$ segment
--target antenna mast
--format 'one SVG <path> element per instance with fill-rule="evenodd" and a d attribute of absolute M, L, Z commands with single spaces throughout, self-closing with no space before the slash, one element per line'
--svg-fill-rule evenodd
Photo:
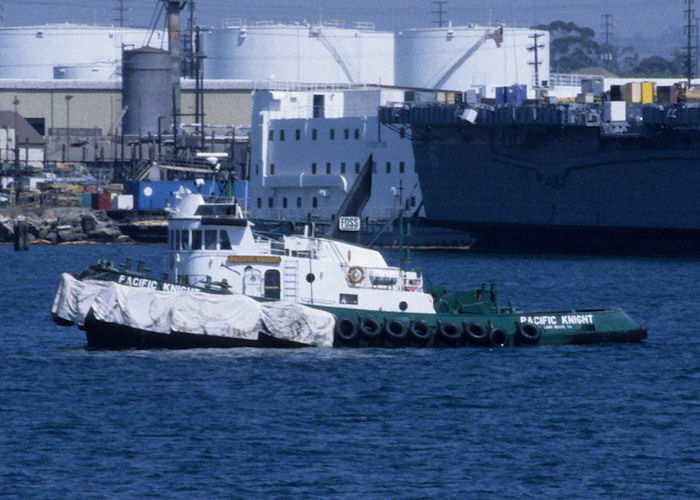
<path fill-rule="evenodd" d="M 695 13 L 693 6 L 694 0 L 685 0 L 687 8 L 684 12 L 686 20 L 686 25 L 683 27 L 687 38 L 685 51 L 686 53 L 686 68 L 687 86 L 690 90 L 693 74 L 693 65 L 694 61 L 693 52 L 698 48 L 694 43 L 694 38 L 697 28 Z"/>
<path fill-rule="evenodd" d="M 610 44 L 610 40 L 611 30 L 613 26 L 612 21 L 611 23 L 612 15 L 610 14 L 603 14 L 601 17 L 602 21 L 601 25 L 604 31 L 604 37 L 605 41 L 603 47 L 602 61 L 610 67 L 612 67 L 614 58 L 612 48 Z"/>
<path fill-rule="evenodd" d="M 431 14 L 438 14 L 438 21 L 432 21 L 433 23 L 437 23 L 439 28 L 443 26 L 443 15 L 445 15 L 448 13 L 443 8 L 443 6 L 448 4 L 448 0 L 432 0 L 430 5 L 437 5 L 437 10 L 431 11 Z"/>

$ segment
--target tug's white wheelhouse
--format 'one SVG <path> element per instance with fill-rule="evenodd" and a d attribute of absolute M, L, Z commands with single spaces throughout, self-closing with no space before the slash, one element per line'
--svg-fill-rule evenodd
<path fill-rule="evenodd" d="M 207 203 L 200 194 L 185 194 L 177 203 L 169 220 L 167 269 L 169 280 L 191 285 L 204 285 L 216 282 L 236 293 L 276 300 L 285 300 L 311 305 L 376 310 L 434 313 L 432 295 L 423 292 L 422 276 L 418 273 L 389 266 L 379 252 L 349 243 L 304 235 L 283 236 L 279 239 L 272 239 L 255 233 L 251 222 L 245 218 L 238 203 Z"/>

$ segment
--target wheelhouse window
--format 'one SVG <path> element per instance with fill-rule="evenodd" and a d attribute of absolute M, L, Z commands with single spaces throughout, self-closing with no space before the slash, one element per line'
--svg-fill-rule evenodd
<path fill-rule="evenodd" d="M 302 206 L 302 198 L 297 196 L 296 203 L 297 208 L 301 208 Z"/>
<path fill-rule="evenodd" d="M 279 132 L 279 139 L 280 141 L 284 141 L 285 137 L 285 133 L 284 129 L 281 129 Z"/>
<path fill-rule="evenodd" d="M 359 174 L 360 170 L 360 164 L 361 163 L 357 162 L 355 164 L 355 173 L 358 174 Z"/>
<path fill-rule="evenodd" d="M 317 129 L 313 128 L 315 129 L 312 129 L 312 140 L 317 140 Z"/>
<path fill-rule="evenodd" d="M 340 170 L 341 174 L 345 174 L 346 172 L 346 164 L 345 162 L 341 162 L 340 165 Z"/>
<path fill-rule="evenodd" d="M 318 201 L 316 197 L 315 196 L 312 200 L 312 206 L 313 208 L 317 208 L 318 206 Z"/>
<path fill-rule="evenodd" d="M 354 137 L 355 139 L 359 139 L 360 137 L 360 132 L 359 128 L 356 128 L 354 131 Z"/>
<path fill-rule="evenodd" d="M 205 230 L 204 235 L 204 245 L 206 250 L 217 250 L 217 230 Z"/>
<path fill-rule="evenodd" d="M 273 130 L 269 130 L 268 135 L 268 139 L 269 141 L 273 141 L 274 139 L 274 132 Z"/>
<path fill-rule="evenodd" d="M 404 173 L 405 171 L 405 162 L 401 161 L 399 164 L 399 173 Z"/>
<path fill-rule="evenodd" d="M 311 172 L 312 174 L 316 174 L 317 172 L 317 165 L 314 161 L 311 166 Z"/>
<path fill-rule="evenodd" d="M 301 133 L 300 129 L 296 129 L 295 132 L 295 140 L 298 141 L 299 141 L 301 137 Z"/>
<path fill-rule="evenodd" d="M 228 232 L 224 230 L 220 230 L 219 240 L 220 242 L 220 249 L 223 250 L 229 250 L 232 248 L 230 240 L 228 234 Z"/>
<path fill-rule="evenodd" d="M 330 140 L 334 140 L 335 138 L 335 133 L 334 129 L 331 128 L 329 131 L 329 136 Z"/>
<path fill-rule="evenodd" d="M 184 250 L 189 250 L 190 246 L 189 230 L 182 230 L 181 237 L 181 249 Z"/>
<path fill-rule="evenodd" d="M 331 174 L 331 164 L 332 163 L 328 162 L 326 164 L 326 174 Z"/>
<path fill-rule="evenodd" d="M 349 129 L 345 128 L 347 129 L 344 129 L 344 137 L 345 139 L 349 139 Z"/>
<path fill-rule="evenodd" d="M 200 230 L 193 230 L 192 233 L 192 239 L 191 246 L 192 250 L 200 250 L 202 247 L 202 231 Z"/>

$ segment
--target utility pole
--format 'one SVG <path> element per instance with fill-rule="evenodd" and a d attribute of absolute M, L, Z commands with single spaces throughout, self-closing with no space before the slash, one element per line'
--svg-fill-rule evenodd
<path fill-rule="evenodd" d="M 432 22 L 438 24 L 438 28 L 443 26 L 443 16 L 447 14 L 447 10 L 446 12 L 442 7 L 448 4 L 448 0 L 432 0 L 430 5 L 436 5 L 438 10 L 431 11 L 431 14 L 438 14 L 438 20 Z"/>
<path fill-rule="evenodd" d="M 118 12 L 118 18 L 114 20 L 118 22 L 120 27 L 124 27 L 124 14 L 127 9 L 124 5 L 124 0 L 119 0 L 119 7 L 112 9 Z"/>
<path fill-rule="evenodd" d="M 533 45 L 527 48 L 528 51 L 534 53 L 534 61 L 528 62 L 528 64 L 534 66 L 534 77 L 535 83 L 534 87 L 537 95 L 535 96 L 539 102 L 540 85 L 539 72 L 539 66 L 542 62 L 539 58 L 539 49 L 544 49 L 544 44 L 539 44 L 538 42 L 539 38 L 545 36 L 541 33 L 534 33 L 528 36 L 531 39 L 533 39 Z"/>
<path fill-rule="evenodd" d="M 684 31 L 686 35 L 686 43 L 685 52 L 686 59 L 685 63 L 686 68 L 687 86 L 688 90 L 690 89 L 693 75 L 694 64 L 693 52 L 697 49 L 697 45 L 694 44 L 694 35 L 696 34 L 697 28 L 695 13 L 693 6 L 694 0 L 684 0 L 687 7 L 684 13 L 686 21 L 686 25 L 684 27 Z"/>
<path fill-rule="evenodd" d="M 601 25 L 603 29 L 604 39 L 603 52 L 602 57 L 604 64 L 606 64 L 611 68 L 613 64 L 613 53 L 612 48 L 610 44 L 610 40 L 611 30 L 613 26 L 612 21 L 611 23 L 612 15 L 610 14 L 603 14 L 601 17 L 602 21 Z"/>

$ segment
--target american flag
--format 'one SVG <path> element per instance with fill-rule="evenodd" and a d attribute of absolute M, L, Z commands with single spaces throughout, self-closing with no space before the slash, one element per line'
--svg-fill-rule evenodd
<path fill-rule="evenodd" d="M 490 37 L 495 41 L 497 48 L 498 46 L 499 49 L 503 42 L 503 26 L 501 25 L 494 31 L 490 34 Z"/>

